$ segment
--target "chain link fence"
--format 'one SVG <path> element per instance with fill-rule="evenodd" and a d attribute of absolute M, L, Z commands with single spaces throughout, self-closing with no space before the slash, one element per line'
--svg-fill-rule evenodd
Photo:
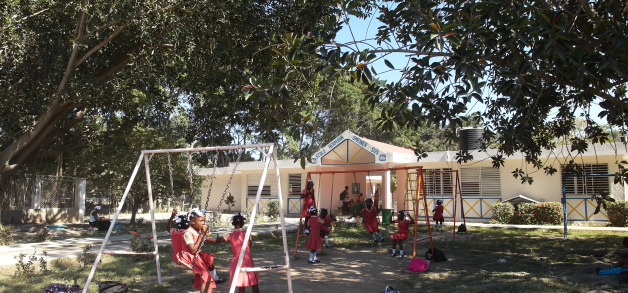
<path fill-rule="evenodd" d="M 0 195 L 3 201 L 2 208 L 6 210 L 39 209 L 59 208 L 61 209 L 74 208 L 78 207 L 77 199 L 78 193 L 82 179 L 73 177 L 66 177 L 40 175 L 36 176 L 26 176 L 9 178 L 2 187 Z"/>

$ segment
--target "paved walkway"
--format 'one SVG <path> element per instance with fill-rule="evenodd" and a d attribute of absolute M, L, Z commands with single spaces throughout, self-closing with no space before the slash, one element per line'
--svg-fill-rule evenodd
<path fill-rule="evenodd" d="M 81 238 L 75 238 L 37 243 L 29 243 L 4 246 L 0 246 L 0 266 L 14 265 L 17 261 L 16 257 L 21 253 L 29 255 L 35 253 L 35 256 L 40 257 L 43 251 L 47 252 L 48 261 L 56 258 L 71 257 L 79 257 L 82 253 L 82 247 L 89 244 L 93 246 L 90 250 L 90 253 L 98 253 L 107 232 L 95 232 L 103 235 L 99 237 Z M 110 236 L 105 250 L 130 250 L 130 241 L 133 235 L 129 234 L 128 235 Z M 253 228 L 252 233 L 254 235 L 271 233 L 270 232 L 281 226 L 279 222 L 271 223 L 256 224 Z M 157 233 L 158 245 L 170 245 L 170 238 L 167 232 L 163 231 Z M 296 231 L 299 219 L 293 218 L 286 218 L 286 231 L 291 232 Z M 231 227 L 217 227 L 212 229 L 212 233 L 225 234 L 233 228 Z"/>
<path fill-rule="evenodd" d="M 54 258 L 73 257 L 79 257 L 82 253 L 82 247 L 88 244 L 93 246 L 90 251 L 92 253 L 97 253 L 104 239 L 105 233 L 101 232 L 102 236 L 98 237 L 82 238 L 76 238 L 38 243 L 30 243 L 5 246 L 0 246 L 0 266 L 14 265 L 17 261 L 14 257 L 22 253 L 29 255 L 35 253 L 36 256 L 40 256 L 45 249 L 49 261 Z M 502 228 L 525 229 L 540 229 L 563 230 L 563 226 L 510 225 L 478 223 L 472 222 L 467 222 L 467 227 L 489 227 Z M 107 250 L 129 250 L 130 242 L 132 235 L 127 235 L 111 236 L 106 247 Z M 578 226 L 570 225 L 567 230 L 588 230 L 615 231 L 628 232 L 628 228 L 608 227 L 600 227 Z M 269 233 L 277 228 L 281 224 L 277 223 L 267 223 L 254 225 L 253 235 Z M 292 232 L 296 231 L 299 218 L 285 218 L 287 232 Z M 158 245 L 170 245 L 170 239 L 167 232 L 163 231 L 157 233 Z M 211 231 L 215 233 L 225 233 L 231 229 L 231 227 L 217 227 Z M 158 219 L 169 219 L 164 215 L 155 216 Z M 454 222 L 445 222 L 445 225 L 451 227 Z M 419 222 L 419 225 L 425 225 L 425 222 Z M 460 226 L 460 221 L 455 224 Z M 350 222 L 356 221 L 354 220 L 347 220 Z"/>

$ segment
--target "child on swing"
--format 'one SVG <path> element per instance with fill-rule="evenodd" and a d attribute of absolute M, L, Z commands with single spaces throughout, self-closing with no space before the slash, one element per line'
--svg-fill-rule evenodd
<path fill-rule="evenodd" d="M 234 282 L 234 276 L 246 232 L 243 229 L 246 219 L 244 213 L 236 213 L 231 217 L 231 221 L 234 227 L 234 231 L 215 240 L 217 244 L 228 240 L 231 244 L 233 256 L 230 267 L 230 278 L 231 282 Z M 259 280 L 259 276 L 257 272 L 240 272 L 236 285 L 238 287 L 239 293 L 245 293 L 245 287 L 251 286 L 254 293 L 259 293 L 259 289 L 258 284 Z M 241 267 L 244 268 L 255 267 L 250 252 L 250 241 L 249 243 L 249 248 L 246 250 Z"/>
<path fill-rule="evenodd" d="M 212 293 L 217 284 L 226 282 L 226 280 L 218 277 L 213 262 L 214 255 L 200 250 L 202 241 L 206 236 L 209 229 L 205 224 L 205 211 L 194 208 L 186 215 L 190 223 L 190 227 L 183 232 L 182 239 L 182 245 L 181 250 L 177 255 L 177 263 L 182 264 L 194 272 L 194 288 L 199 289 L 201 293 Z M 216 242 L 216 239 L 207 238 L 207 242 Z"/>
<path fill-rule="evenodd" d="M 350 217 L 351 218 L 355 217 L 361 214 L 363 215 L 363 222 L 366 230 L 370 232 L 375 242 L 375 243 L 379 243 L 376 237 L 376 233 L 379 235 L 380 241 L 384 242 L 384 239 L 378 227 L 377 210 L 373 205 L 373 201 L 370 197 L 365 200 L 366 207 L 362 209 L 359 213 Z"/>
<path fill-rule="evenodd" d="M 398 220 L 392 220 L 392 216 L 389 222 L 390 224 L 397 223 L 398 225 L 398 230 L 395 234 L 391 236 L 392 240 L 392 253 L 391 258 L 393 258 L 397 255 L 396 252 L 396 244 L 399 243 L 399 252 L 400 254 L 398 259 L 401 260 L 404 258 L 403 247 L 403 241 L 409 237 L 409 225 L 414 224 L 414 221 L 411 216 L 407 214 L 405 210 L 398 211 Z M 406 216 L 410 218 L 410 221 L 406 220 Z"/>
<path fill-rule="evenodd" d="M 330 221 L 326 222 L 322 219 L 317 216 L 318 212 L 315 206 L 311 206 L 308 211 L 311 215 L 309 219 L 306 223 L 306 229 L 309 229 L 310 234 L 309 235 L 305 247 L 311 250 L 310 256 L 308 262 L 308 263 L 312 264 L 321 262 L 316 256 L 316 250 L 321 248 L 320 237 L 320 230 L 322 229 L 322 225 L 326 225 L 330 223 Z"/>
<path fill-rule="evenodd" d="M 321 213 L 320 217 L 324 222 L 325 223 L 321 225 L 320 230 L 320 237 L 324 239 L 325 247 L 329 248 L 328 240 L 328 236 L 330 232 L 330 230 L 327 223 L 330 223 L 333 219 L 332 217 L 328 215 L 328 209 L 326 208 L 321 208 Z"/>
<path fill-rule="evenodd" d="M 172 258 L 174 263 L 178 264 L 177 254 L 182 250 L 182 235 L 185 230 L 189 228 L 189 223 L 188 223 L 185 215 L 177 215 L 178 211 L 175 209 L 173 209 L 170 219 L 167 225 L 167 230 L 171 237 L 171 243 L 173 251 Z"/>
<path fill-rule="evenodd" d="M 442 207 L 443 200 L 437 200 L 436 202 L 437 206 L 433 210 L 433 219 L 436 223 L 435 225 L 436 231 L 440 231 L 442 234 L 443 230 L 444 217 L 443 214 L 443 205 Z"/>

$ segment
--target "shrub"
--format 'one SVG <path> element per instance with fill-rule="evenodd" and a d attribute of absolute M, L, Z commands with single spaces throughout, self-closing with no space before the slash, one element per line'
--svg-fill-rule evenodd
<path fill-rule="evenodd" d="M 22 252 L 18 256 L 14 256 L 17 260 L 16 267 L 15 276 L 29 276 L 34 275 L 36 271 L 36 267 L 35 263 L 38 262 L 40 269 L 40 273 L 44 273 L 48 272 L 47 261 L 47 252 L 43 251 L 43 256 L 39 258 L 35 256 L 36 250 L 35 250 L 32 255 L 28 256 Z"/>
<path fill-rule="evenodd" d="M 0 223 L 0 245 L 10 245 L 13 241 L 13 237 L 11 233 L 12 226 L 10 225 L 1 225 Z"/>
<path fill-rule="evenodd" d="M 139 232 L 130 231 L 133 236 L 131 243 L 131 250 L 135 252 L 149 252 L 154 251 L 154 245 L 152 237 L 148 232 L 143 234 L 147 236 L 142 238 L 143 232 L 137 233 Z M 137 261 L 144 260 L 150 257 L 147 256 L 139 255 L 135 255 L 134 260 Z"/>
<path fill-rule="evenodd" d="M 366 207 L 366 204 L 363 202 L 358 202 L 354 204 L 350 208 L 352 215 L 358 215 L 362 210 L 362 209 Z"/>
<path fill-rule="evenodd" d="M 619 227 L 624 227 L 628 225 L 628 201 L 617 201 L 615 202 L 608 202 L 606 210 L 609 220 L 612 226 Z"/>
<path fill-rule="evenodd" d="M 563 223 L 563 211 L 562 204 L 555 202 L 545 202 L 532 205 L 530 209 L 530 213 L 532 214 L 532 224 L 541 225 L 545 224 L 556 225 Z"/>
<path fill-rule="evenodd" d="M 511 224 L 521 224 L 528 225 L 532 224 L 532 220 L 533 214 L 531 211 L 532 207 L 535 203 L 521 203 L 517 204 L 517 211 L 514 211 L 512 219 Z"/>
<path fill-rule="evenodd" d="M 280 216 L 279 204 L 278 200 L 274 199 L 268 202 L 266 206 L 267 206 L 268 212 L 267 214 L 271 221 L 273 221 L 277 220 Z"/>
<path fill-rule="evenodd" d="M 507 202 L 497 202 L 492 205 L 493 214 L 493 218 L 492 219 L 495 223 L 500 224 L 506 224 L 511 223 L 513 216 L 514 212 L 514 208 L 513 205 Z"/>
<path fill-rule="evenodd" d="M 91 243 L 86 245 L 82 247 L 82 254 L 78 259 L 79 267 L 81 268 L 85 268 L 91 266 L 94 262 L 96 258 L 96 256 L 88 252 L 92 247 Z M 102 263 L 102 259 L 101 261 L 100 259 L 99 264 Z"/>
<path fill-rule="evenodd" d="M 34 240 L 37 242 L 45 242 L 49 236 L 49 231 L 45 226 L 43 229 L 36 232 Z"/>

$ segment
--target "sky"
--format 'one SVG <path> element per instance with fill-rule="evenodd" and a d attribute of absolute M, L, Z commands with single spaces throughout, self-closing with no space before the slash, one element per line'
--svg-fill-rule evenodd
<path fill-rule="evenodd" d="M 345 25 L 337 35 L 337 41 L 340 43 L 352 42 L 354 37 L 358 41 L 368 39 L 374 39 L 377 33 L 378 27 L 382 25 L 375 17 L 364 20 L 350 16 L 350 26 Z M 374 62 L 372 66 L 379 75 L 375 76 L 379 79 L 389 81 L 397 81 L 401 78 L 401 73 L 400 69 L 407 65 L 409 58 L 407 53 L 393 53 Z M 591 107 L 591 115 L 594 121 L 601 125 L 607 125 L 606 121 L 598 118 L 598 113 L 602 110 L 597 103 Z M 485 108 L 483 104 L 479 103 L 475 103 L 468 106 L 470 108 L 468 113 L 479 111 L 482 112 Z M 361 51 L 370 47 L 364 44 L 357 44 L 357 48 Z M 387 59 L 393 66 L 396 70 L 391 70 L 385 63 L 383 59 Z M 373 46 L 378 46 L 375 41 L 368 41 Z M 583 112 L 579 111 L 578 110 L 577 115 Z"/>

